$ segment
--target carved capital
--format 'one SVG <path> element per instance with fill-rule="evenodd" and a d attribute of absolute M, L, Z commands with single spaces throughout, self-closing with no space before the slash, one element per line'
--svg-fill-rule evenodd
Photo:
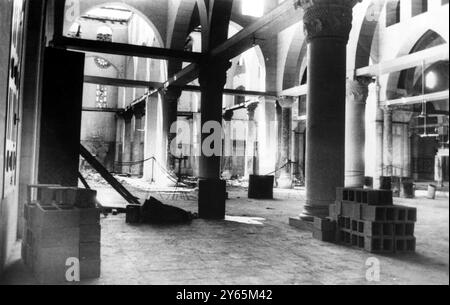
<path fill-rule="evenodd" d="M 255 112 L 259 104 L 258 102 L 256 102 L 249 104 L 247 107 L 247 112 L 249 120 L 249 121 L 253 121 L 255 116 Z"/>
<path fill-rule="evenodd" d="M 223 118 L 226 122 L 230 122 L 233 119 L 234 115 L 234 111 L 232 110 L 228 110 L 223 114 Z"/>
<path fill-rule="evenodd" d="M 362 0 L 298 0 L 298 4 L 304 9 L 304 29 L 307 40 L 309 42 L 317 38 L 335 38 L 348 42 L 349 36 L 352 26 L 352 19 L 353 21 L 352 10 L 354 5 Z"/>
<path fill-rule="evenodd" d="M 369 84 L 373 82 L 373 79 L 369 77 L 358 77 L 354 80 L 347 79 L 347 101 L 350 102 L 359 103 L 363 103 L 365 104 L 369 94 Z"/>
<path fill-rule="evenodd" d="M 286 96 L 282 96 L 284 97 L 280 97 L 278 100 L 279 105 L 283 108 L 292 108 L 293 105 L 295 101 L 294 97 Z"/>

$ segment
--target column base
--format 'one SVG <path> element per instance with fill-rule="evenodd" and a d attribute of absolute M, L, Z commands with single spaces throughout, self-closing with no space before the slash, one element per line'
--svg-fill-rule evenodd
<path fill-rule="evenodd" d="M 279 179 L 277 180 L 278 188 L 281 189 L 292 189 L 293 187 L 293 182 L 292 178 L 288 175 L 281 175 Z"/>
<path fill-rule="evenodd" d="M 329 206 L 328 204 L 326 205 L 306 205 L 304 211 L 299 217 L 301 220 L 309 222 L 313 222 L 315 217 L 321 218 L 325 218 L 329 216 Z"/>
<path fill-rule="evenodd" d="M 224 180 L 216 179 L 206 179 L 199 181 L 199 197 L 198 201 L 199 205 L 199 218 L 204 219 L 217 220 L 221 220 L 225 219 L 226 201 L 226 183 Z"/>
<path fill-rule="evenodd" d="M 289 219 L 289 225 L 297 229 L 306 231 L 310 231 L 312 232 L 314 228 L 314 218 L 312 218 L 312 221 L 302 219 L 301 217 L 294 217 Z"/>

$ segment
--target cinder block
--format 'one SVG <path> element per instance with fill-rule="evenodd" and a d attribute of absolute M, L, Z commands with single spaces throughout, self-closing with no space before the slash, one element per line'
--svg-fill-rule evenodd
<path fill-rule="evenodd" d="M 79 244 L 80 240 L 80 229 L 77 227 L 71 228 L 57 229 L 45 227 L 38 227 L 32 232 L 33 238 L 33 247 L 36 247 L 37 249 L 48 248 L 71 248 L 75 247 Z"/>
<path fill-rule="evenodd" d="M 315 228 L 313 231 L 313 238 L 319 240 L 323 242 L 329 242 L 333 243 L 336 242 L 336 231 L 323 231 Z"/>
<path fill-rule="evenodd" d="M 347 201 L 343 201 L 342 204 L 342 208 L 341 215 L 345 217 L 349 217 L 357 220 L 361 219 L 361 212 L 362 206 L 360 203 L 356 203 Z"/>
<path fill-rule="evenodd" d="M 361 218 L 366 221 L 374 221 L 381 222 L 386 220 L 386 208 L 381 206 L 376 206 L 362 205 Z"/>
<path fill-rule="evenodd" d="M 80 243 L 79 248 L 80 260 L 100 260 L 101 254 L 101 246 L 99 242 L 90 242 L 86 243 Z"/>
<path fill-rule="evenodd" d="M 79 232 L 79 242 L 82 243 L 88 243 L 92 242 L 96 243 L 100 243 L 101 239 L 101 226 L 96 224 L 97 225 L 80 225 Z"/>
<path fill-rule="evenodd" d="M 340 187 L 336 189 L 336 201 L 339 201 L 348 200 L 348 195 L 344 196 L 345 193 L 346 195 L 346 188 L 344 188 Z M 345 200 L 344 198 L 345 196 Z"/>
<path fill-rule="evenodd" d="M 371 253 L 393 253 L 395 252 L 394 243 L 394 239 L 392 238 L 370 237 L 366 237 L 365 240 L 365 250 Z"/>
<path fill-rule="evenodd" d="M 334 220 L 335 220 L 336 222 L 338 215 L 336 211 L 336 204 L 331 204 L 329 207 L 329 217 Z"/>
<path fill-rule="evenodd" d="M 367 221 L 365 222 L 364 223 L 364 235 L 368 237 L 380 237 L 382 236 L 383 224 L 381 223 Z"/>
<path fill-rule="evenodd" d="M 43 206 L 39 204 L 32 212 L 32 217 L 31 226 L 34 231 L 37 227 L 41 227 L 51 229 L 57 229 L 78 227 L 80 223 L 80 214 L 79 210 L 75 209 L 61 209 L 55 206 Z"/>
<path fill-rule="evenodd" d="M 332 220 L 327 218 L 323 218 L 315 217 L 314 220 L 314 228 L 320 231 L 325 231 L 327 232 L 334 231 L 332 232 L 336 231 L 336 226 L 337 226 L 336 222 L 332 221 Z"/>
<path fill-rule="evenodd" d="M 94 208 L 92 209 L 78 209 L 80 217 L 79 221 L 80 225 L 93 225 L 100 224 L 100 209 Z"/>
<path fill-rule="evenodd" d="M 414 237 L 404 237 L 402 238 L 396 238 L 395 241 L 395 252 L 398 253 L 411 253 L 416 251 L 416 238 Z"/>
<path fill-rule="evenodd" d="M 96 206 L 96 200 L 97 192 L 94 190 L 75 188 L 68 188 L 66 191 L 66 199 L 65 199 L 68 205 L 73 205 L 79 208 L 88 209 L 95 208 Z"/>
<path fill-rule="evenodd" d="M 55 201 L 55 191 L 54 189 L 49 187 L 45 187 L 40 189 L 40 195 L 38 201 L 41 205 L 46 206 L 51 206 Z"/>
<path fill-rule="evenodd" d="M 97 260 L 81 260 L 80 263 L 80 279 L 82 280 L 95 279 L 100 277 L 101 273 L 101 260 L 99 259 Z"/>
<path fill-rule="evenodd" d="M 78 245 L 73 247 L 46 248 L 34 250 L 34 263 L 33 268 L 34 274 L 36 278 L 40 284 L 60 284 L 66 282 L 66 273 L 69 267 L 65 265 L 69 259 L 74 258 L 79 258 L 79 252 Z"/>
<path fill-rule="evenodd" d="M 27 203 L 36 203 L 41 200 L 41 190 L 44 189 L 54 187 L 58 187 L 61 185 L 51 184 L 42 184 L 38 185 L 28 185 L 27 188 Z"/>

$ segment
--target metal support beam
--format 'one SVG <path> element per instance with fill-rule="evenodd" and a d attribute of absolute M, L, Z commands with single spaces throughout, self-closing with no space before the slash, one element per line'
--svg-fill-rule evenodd
<path fill-rule="evenodd" d="M 356 72 L 356 76 L 379 76 L 385 74 L 397 72 L 408 69 L 416 67 L 422 65 L 422 63 L 429 64 L 442 60 L 449 60 L 449 47 L 448 43 L 443 45 L 431 48 L 391 60 L 386 61 L 379 64 L 374 65 L 359 69 Z"/>
<path fill-rule="evenodd" d="M 448 100 L 449 98 L 449 90 L 444 91 L 428 94 L 418 96 L 399 98 L 401 99 L 390 100 L 383 102 L 379 103 L 381 107 L 386 106 L 400 106 L 409 105 L 422 104 L 424 101 L 429 102 L 437 101 L 442 100 Z"/>
<path fill-rule="evenodd" d="M 145 58 L 151 58 L 164 60 L 175 59 L 182 60 L 188 62 L 195 62 L 199 61 L 203 58 L 203 54 L 199 53 L 191 52 L 162 48 L 151 47 L 127 44 L 101 41 L 80 39 L 65 37 L 57 37 L 53 42 L 53 46 L 67 49 L 80 51 L 119 55 L 140 57 Z"/>

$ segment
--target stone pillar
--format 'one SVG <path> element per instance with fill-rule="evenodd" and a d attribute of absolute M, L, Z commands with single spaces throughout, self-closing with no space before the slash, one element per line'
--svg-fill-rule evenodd
<path fill-rule="evenodd" d="M 231 179 L 233 175 L 233 144 L 232 123 L 232 119 L 234 115 L 234 111 L 227 111 L 223 117 L 223 121 L 225 132 L 224 130 L 223 145 L 224 145 L 223 150 L 224 154 L 222 160 L 223 164 L 223 168 L 222 177 L 227 180 Z"/>
<path fill-rule="evenodd" d="M 393 110 L 386 107 L 383 109 L 384 113 L 384 118 L 383 141 L 383 175 L 389 177 L 393 175 L 393 126 L 392 122 L 393 114 Z"/>
<path fill-rule="evenodd" d="M 404 131 L 403 130 L 404 135 L 404 139 L 403 146 L 404 151 L 403 162 L 403 177 L 411 178 L 411 138 L 410 133 L 409 126 L 408 122 L 403 125 Z"/>
<path fill-rule="evenodd" d="M 345 171 L 345 186 L 355 188 L 363 188 L 365 183 L 365 149 L 366 133 L 365 128 L 366 102 L 369 92 L 368 86 L 372 80 L 371 78 L 358 78 L 355 80 L 348 80 L 347 83 L 346 120 L 346 155 L 345 162 L 346 166 Z"/>
<path fill-rule="evenodd" d="M 177 122 L 178 114 L 178 101 L 180 97 L 182 92 L 180 88 L 170 87 L 164 91 L 163 100 L 163 133 L 167 140 L 167 170 L 171 171 L 175 171 L 177 163 L 174 157 L 171 153 L 171 145 L 172 141 L 176 138 L 176 133 L 171 133 L 171 129 L 173 124 Z"/>
<path fill-rule="evenodd" d="M 138 106 L 134 108 L 133 107 L 134 119 L 133 146 L 132 147 L 132 157 L 133 163 L 131 167 L 131 173 L 136 176 L 141 176 L 143 173 L 144 149 L 143 145 L 144 133 L 144 125 L 145 105 L 146 104 L 142 103 Z"/>
<path fill-rule="evenodd" d="M 214 130 L 214 127 L 222 127 L 223 105 L 223 90 L 226 82 L 227 72 L 231 65 L 229 62 L 208 62 L 207 64 L 203 64 L 200 69 L 199 79 L 201 90 L 201 112 L 202 134 L 202 146 L 200 160 L 199 204 L 199 217 L 205 219 L 224 219 L 225 215 L 225 202 L 226 182 L 220 179 L 221 167 L 222 141 L 222 130 Z"/>
<path fill-rule="evenodd" d="M 305 210 L 300 219 L 307 221 L 312 221 L 314 217 L 326 217 L 329 212 L 329 205 L 336 200 L 336 188 L 344 186 L 345 172 L 345 119 L 347 42 L 352 25 L 352 9 L 357 1 L 343 0 L 338 1 L 334 0 L 310 1 L 305 0 L 299 2 L 304 10 L 304 26 L 306 33 L 308 45 L 308 102 L 306 172 L 306 201 Z"/>
<path fill-rule="evenodd" d="M 293 183 L 291 169 L 291 153 L 292 121 L 292 107 L 294 103 L 294 99 L 291 97 L 287 97 L 279 100 L 279 103 L 282 109 L 281 120 L 281 130 L 280 134 L 281 138 L 279 149 L 280 158 L 280 166 L 282 167 L 280 170 L 280 175 L 278 179 L 278 188 L 285 189 L 290 189 L 293 187 Z"/>
<path fill-rule="evenodd" d="M 124 116 L 124 127 L 123 142 L 122 167 L 122 172 L 125 174 L 130 174 L 131 172 L 130 162 L 132 161 L 132 117 L 131 113 L 125 113 Z"/>
<path fill-rule="evenodd" d="M 420 174 L 419 164 L 420 150 L 420 137 L 417 135 L 413 135 L 412 140 L 412 151 L 413 165 L 412 167 L 413 171 L 412 176 L 415 181 L 419 180 Z"/>
<path fill-rule="evenodd" d="M 246 151 L 246 171 L 245 176 L 248 177 L 251 175 L 258 175 L 259 173 L 258 163 L 257 132 L 257 128 L 255 118 L 255 113 L 259 103 L 255 102 L 247 106 L 248 122 L 247 142 Z"/>

